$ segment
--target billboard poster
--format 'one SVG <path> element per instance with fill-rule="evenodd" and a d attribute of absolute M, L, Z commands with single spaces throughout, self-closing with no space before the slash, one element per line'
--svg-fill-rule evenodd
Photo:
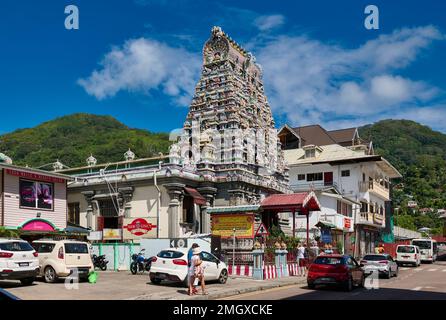
<path fill-rule="evenodd" d="M 157 231 L 158 227 L 156 218 L 125 218 L 123 228 L 123 240 L 130 240 L 146 238 L 157 238 Z"/>
<path fill-rule="evenodd" d="M 104 228 L 102 232 L 103 232 L 103 240 L 121 240 L 122 236 L 122 234 L 121 229 L 108 229 Z"/>
<path fill-rule="evenodd" d="M 235 234 L 237 238 L 254 238 L 254 214 L 233 214 L 231 215 L 212 215 L 212 235 L 219 236 L 222 238 L 228 238 L 233 237 L 234 233 L 233 229 L 235 228 L 236 230 Z"/>

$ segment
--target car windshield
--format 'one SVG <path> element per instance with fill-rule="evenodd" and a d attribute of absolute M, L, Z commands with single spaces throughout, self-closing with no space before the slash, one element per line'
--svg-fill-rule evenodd
<path fill-rule="evenodd" d="M 88 248 L 86 244 L 82 243 L 66 243 L 65 246 L 65 250 L 67 254 L 88 254 Z"/>
<path fill-rule="evenodd" d="M 431 241 L 413 241 L 412 244 L 419 247 L 421 249 L 431 249 Z"/>
<path fill-rule="evenodd" d="M 387 258 L 386 256 L 382 255 L 367 255 L 365 256 L 364 256 L 363 260 L 371 261 L 375 261 L 386 260 Z"/>
<path fill-rule="evenodd" d="M 343 264 L 343 259 L 340 257 L 326 257 L 320 256 L 322 257 L 317 257 L 314 262 L 314 264 L 330 265 L 334 265 Z"/>
<path fill-rule="evenodd" d="M 34 250 L 32 246 L 26 242 L 22 242 L 18 241 L 16 242 L 12 242 L 0 243 L 0 249 L 6 251 L 32 251 Z"/>
<path fill-rule="evenodd" d="M 185 254 L 183 253 L 178 251 L 170 250 L 164 250 L 160 252 L 159 252 L 157 256 L 161 258 L 172 259 L 176 259 L 181 257 Z"/>
<path fill-rule="evenodd" d="M 400 246 L 397 248 L 397 252 L 402 253 L 415 253 L 415 247 L 411 246 Z"/>

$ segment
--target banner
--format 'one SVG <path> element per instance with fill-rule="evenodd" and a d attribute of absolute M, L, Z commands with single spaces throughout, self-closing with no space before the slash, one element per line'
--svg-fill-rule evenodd
<path fill-rule="evenodd" d="M 157 231 L 158 227 L 156 218 L 125 218 L 123 228 L 123 240 L 130 240 L 146 238 L 157 238 Z"/>
<path fill-rule="evenodd" d="M 102 232 L 103 232 L 103 240 L 121 240 L 122 238 L 122 234 L 121 229 L 106 229 L 104 228 Z"/>
<path fill-rule="evenodd" d="M 254 214 L 240 214 L 224 215 L 216 214 L 212 216 L 212 235 L 219 236 L 223 238 L 228 238 L 233 237 L 234 233 L 233 229 L 236 228 L 235 234 L 236 238 L 254 238 Z"/>

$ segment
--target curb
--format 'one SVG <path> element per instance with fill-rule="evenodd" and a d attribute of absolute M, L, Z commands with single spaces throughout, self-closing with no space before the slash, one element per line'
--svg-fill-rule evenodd
<path fill-rule="evenodd" d="M 211 293 L 205 296 L 199 295 L 191 297 L 186 295 L 182 296 L 155 296 L 152 294 L 145 294 L 127 299 L 128 300 L 185 300 L 189 301 L 194 300 L 214 300 L 237 295 L 247 293 L 272 289 L 274 288 L 290 286 L 298 284 L 302 284 L 306 283 L 306 278 L 300 278 L 290 281 L 279 282 L 271 283 L 264 283 L 271 280 L 257 280 L 263 283 L 255 284 L 249 287 L 229 290 L 226 290 L 222 292 Z"/>

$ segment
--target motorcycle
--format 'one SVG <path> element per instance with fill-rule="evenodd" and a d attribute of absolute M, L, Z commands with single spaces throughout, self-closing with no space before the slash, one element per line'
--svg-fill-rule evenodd
<path fill-rule="evenodd" d="M 130 270 L 132 274 L 136 274 L 139 272 L 143 272 L 145 271 L 149 272 L 151 267 L 152 258 L 145 258 L 144 255 L 145 249 L 142 249 L 138 254 L 134 254 L 131 256 L 132 260 L 132 262 L 130 266 Z"/>
<path fill-rule="evenodd" d="M 109 261 L 107 260 L 105 255 L 102 255 L 98 256 L 94 254 L 92 257 L 93 259 L 93 264 L 95 268 L 99 268 L 103 271 L 106 271 L 107 269 L 107 265 Z"/>

